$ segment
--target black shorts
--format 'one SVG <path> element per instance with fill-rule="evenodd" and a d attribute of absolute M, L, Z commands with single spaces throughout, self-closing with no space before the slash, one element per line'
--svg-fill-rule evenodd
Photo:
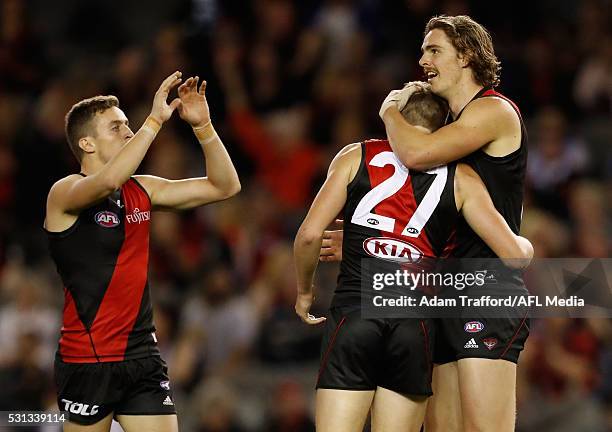
<path fill-rule="evenodd" d="M 83 425 L 91 425 L 101 420 L 113 411 L 115 415 L 167 415 L 176 413 L 165 362 L 158 355 L 144 358 L 116 362 L 86 363 L 66 363 L 57 357 L 55 361 L 55 378 L 57 389 L 59 410 L 66 412 L 69 421 Z"/>
<path fill-rule="evenodd" d="M 492 318 L 477 317 L 463 318 L 443 318 L 435 319 L 436 335 L 433 358 L 435 364 L 444 364 L 464 358 L 502 359 L 517 363 L 520 353 L 523 349 L 529 333 L 529 320 L 526 315 L 522 317 Z"/>
<path fill-rule="evenodd" d="M 433 359 L 435 364 L 443 364 L 466 358 L 500 359 L 517 363 L 520 353 L 523 349 L 529 333 L 528 306 L 494 306 L 485 307 L 467 306 L 456 310 L 456 314 L 450 318 L 439 318 L 435 320 L 436 336 Z M 500 279 L 490 283 L 486 287 L 480 288 L 465 289 L 462 293 L 476 299 L 482 296 L 489 297 L 493 300 L 507 299 L 512 296 L 522 296 L 530 294 L 521 280 L 504 280 Z"/>
<path fill-rule="evenodd" d="M 331 309 L 328 315 L 321 347 L 321 364 L 316 387 L 327 389 L 360 390 L 374 390 L 379 386 L 402 394 L 431 396 L 432 347 L 433 331 L 431 320 L 405 319 L 362 319 L 360 309 L 353 307 L 339 307 Z"/>

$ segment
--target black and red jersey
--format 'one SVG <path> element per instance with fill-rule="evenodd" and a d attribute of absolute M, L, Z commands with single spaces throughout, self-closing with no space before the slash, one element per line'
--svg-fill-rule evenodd
<path fill-rule="evenodd" d="M 367 258 L 376 258 L 405 267 L 415 268 L 427 261 L 439 257 L 448 252 L 447 247 L 458 217 L 454 194 L 455 164 L 439 167 L 426 172 L 411 171 L 400 162 L 386 140 L 368 140 L 361 144 L 362 157 L 357 174 L 347 188 L 347 199 L 344 211 L 343 257 L 332 307 L 359 303 L 363 276 L 362 259 Z"/>
<path fill-rule="evenodd" d="M 488 155 L 481 149 L 467 156 L 461 161 L 470 165 L 478 174 L 486 186 L 496 208 L 506 221 L 515 234 L 519 233 L 521 221 L 528 148 L 527 133 L 518 107 L 510 100 L 501 94 L 490 88 L 484 87 L 472 100 L 484 97 L 498 97 L 509 102 L 519 117 L 521 128 L 521 141 L 519 149 L 505 156 L 497 157 Z M 457 244 L 453 252 L 453 256 L 464 258 L 476 257 L 481 258 L 493 258 L 497 256 L 476 233 L 472 230 L 464 219 L 460 218 L 457 227 Z"/>
<path fill-rule="evenodd" d="M 148 194 L 136 180 L 131 178 L 117 191 L 103 201 L 82 211 L 74 224 L 63 232 L 48 232 L 50 251 L 64 285 L 65 302 L 58 354 L 64 362 L 82 363 L 120 361 L 159 354 L 155 338 L 148 281 L 149 237 L 151 214 L 151 204 Z"/>

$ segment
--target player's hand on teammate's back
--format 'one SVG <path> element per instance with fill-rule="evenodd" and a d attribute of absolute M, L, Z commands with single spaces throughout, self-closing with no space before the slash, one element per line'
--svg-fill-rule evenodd
<path fill-rule="evenodd" d="M 342 260 L 343 230 L 343 220 L 336 219 L 335 224 L 340 229 L 334 230 L 325 230 L 323 234 L 321 247 L 320 251 L 319 260 L 323 262 L 329 262 L 340 261 Z"/>
<path fill-rule="evenodd" d="M 176 108 L 178 108 L 181 103 L 180 99 L 178 98 L 173 99 L 169 105 L 167 101 L 169 92 L 180 83 L 182 74 L 180 71 L 176 71 L 164 80 L 155 94 L 152 108 L 150 116 L 159 121 L 160 122 L 164 122 L 169 119 Z"/>
<path fill-rule="evenodd" d="M 202 127 L 210 122 L 210 114 L 209 109 L 205 95 L 205 91 L 207 83 L 203 80 L 198 90 L 198 84 L 199 76 L 189 78 L 179 87 L 178 92 L 181 103 L 178 108 L 180 117 L 195 128 Z"/>
<path fill-rule="evenodd" d="M 302 294 L 298 293 L 296 301 L 295 308 L 296 313 L 302 320 L 304 322 L 310 325 L 316 325 L 324 322 L 327 319 L 324 317 L 315 317 L 309 313 L 311 307 L 314 300 L 314 295 L 312 289 L 309 294 Z"/>
<path fill-rule="evenodd" d="M 342 255 L 343 230 L 327 230 L 323 232 L 322 243 L 322 247 L 321 245 L 319 260 L 325 262 L 342 261 Z"/>

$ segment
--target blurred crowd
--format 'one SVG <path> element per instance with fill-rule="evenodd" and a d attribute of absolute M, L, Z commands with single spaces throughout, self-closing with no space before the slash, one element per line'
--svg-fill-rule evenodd
<path fill-rule="evenodd" d="M 389 90 L 424 76 L 418 65 L 423 27 L 434 14 L 468 14 L 488 28 L 503 66 L 501 91 L 518 103 L 528 127 L 530 146 L 522 233 L 533 242 L 538 257 L 609 257 L 611 247 L 612 153 L 612 24 L 609 0 L 559 0 L 491 2 L 460 0 L 279 0 L 83 1 L 3 0 L 0 4 L 0 391 L 0 409 L 46 409 L 55 404 L 52 366 L 61 322 L 62 286 L 49 257 L 42 227 L 46 195 L 54 181 L 79 169 L 64 139 L 64 115 L 75 101 L 97 94 L 115 94 L 136 130 L 148 114 L 154 93 L 163 78 L 178 69 L 186 76 L 197 75 L 208 81 L 207 94 L 214 124 L 237 166 L 244 188 L 237 198 L 185 213 L 157 213 L 152 220 L 150 278 L 159 346 L 167 363 L 183 430 L 202 432 L 313 432 L 313 400 L 321 329 L 304 326 L 294 313 L 295 279 L 292 261 L 292 239 L 336 152 L 345 145 L 369 137 L 385 137 L 377 109 Z M 518 430 L 522 432 L 612 431 L 612 327 L 609 320 L 556 318 L 532 322 L 531 335 L 519 366 Z M 202 174 L 204 166 L 199 146 L 188 126 L 176 116 L 164 125 L 139 171 L 173 179 Z M 335 286 L 336 265 L 320 265 L 314 314 L 324 314 Z"/>

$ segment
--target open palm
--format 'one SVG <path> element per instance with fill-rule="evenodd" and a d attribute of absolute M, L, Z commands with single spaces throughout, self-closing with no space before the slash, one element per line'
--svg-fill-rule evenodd
<path fill-rule="evenodd" d="M 206 81 L 202 81 L 198 91 L 198 83 L 199 77 L 189 77 L 178 89 L 178 93 L 181 103 L 178 108 L 180 117 L 187 122 L 193 127 L 198 127 L 203 126 L 210 121 L 210 117 L 209 108 L 205 97 Z"/>

